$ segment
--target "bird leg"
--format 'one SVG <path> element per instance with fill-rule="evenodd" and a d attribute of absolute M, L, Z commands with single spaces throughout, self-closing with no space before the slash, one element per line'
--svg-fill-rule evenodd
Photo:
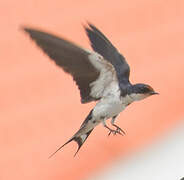
<path fill-rule="evenodd" d="M 106 124 L 105 120 L 103 120 L 103 126 L 109 130 L 110 132 L 109 131 L 108 136 L 112 133 L 114 135 L 118 134 L 123 135 L 120 130 L 116 129 L 116 130 L 109 128 Z"/>
<path fill-rule="evenodd" d="M 125 131 L 123 131 L 120 127 L 115 124 L 114 123 L 117 116 L 118 115 L 114 116 L 113 116 L 111 121 L 111 125 L 117 128 L 116 129 L 116 130 L 118 134 L 124 135 L 126 134 Z M 122 134 L 122 133 L 123 133 L 124 134 Z"/>

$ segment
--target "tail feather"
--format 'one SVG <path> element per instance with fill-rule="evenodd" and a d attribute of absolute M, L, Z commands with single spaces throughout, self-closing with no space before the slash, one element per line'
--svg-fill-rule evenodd
<path fill-rule="evenodd" d="M 61 146 L 53 153 L 48 157 L 50 158 L 54 155 L 62 148 L 67 144 L 74 140 L 74 138 L 71 138 L 71 139 L 66 142 L 66 143 Z"/>
<path fill-rule="evenodd" d="M 75 137 L 73 140 L 77 142 L 78 146 L 78 148 L 75 154 L 74 153 L 74 158 L 78 152 L 79 151 L 81 147 L 84 143 L 92 131 L 94 129 L 91 129 L 91 130 L 87 132 L 87 133 L 82 135 L 78 137 Z"/>
<path fill-rule="evenodd" d="M 72 141 L 74 141 L 78 144 L 78 148 L 75 154 L 74 153 L 74 158 L 78 152 L 79 151 L 81 147 L 84 143 L 92 131 L 94 129 L 91 129 L 91 130 L 84 134 L 77 137 L 73 136 L 75 137 L 73 137 L 64 144 L 58 148 L 55 152 L 50 155 L 49 158 L 50 158 L 58 152 L 59 150 Z"/>
<path fill-rule="evenodd" d="M 78 148 L 75 154 L 74 153 L 74 158 L 78 152 L 79 151 L 81 147 L 84 143 L 94 128 L 93 128 L 88 131 L 85 130 L 89 120 L 92 118 L 92 110 L 88 115 L 85 120 L 82 124 L 80 128 L 75 135 L 64 144 L 58 148 L 55 152 L 50 155 L 49 158 L 50 158 L 54 155 L 62 148 L 69 143 L 73 141 L 74 141 L 78 144 Z"/>

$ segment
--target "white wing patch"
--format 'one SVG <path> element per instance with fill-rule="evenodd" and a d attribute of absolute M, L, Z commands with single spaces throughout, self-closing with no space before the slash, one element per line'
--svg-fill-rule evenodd
<path fill-rule="evenodd" d="M 110 63 L 103 59 L 103 57 L 97 53 L 92 52 L 88 57 L 92 65 L 98 70 L 99 70 L 100 74 L 97 80 L 93 82 L 90 84 L 91 90 L 90 95 L 95 98 L 98 98 L 103 97 L 104 93 L 104 90 L 110 85 L 112 81 L 117 81 L 116 73 L 114 68 Z"/>

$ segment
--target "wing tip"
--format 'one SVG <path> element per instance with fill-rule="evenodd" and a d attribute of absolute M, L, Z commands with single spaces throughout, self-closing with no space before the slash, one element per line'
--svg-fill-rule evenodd
<path fill-rule="evenodd" d="M 21 25 L 19 28 L 19 30 L 24 32 L 29 33 L 33 30 L 32 29 L 24 25 Z"/>
<path fill-rule="evenodd" d="M 91 23 L 91 22 L 87 20 L 86 23 L 87 24 L 82 24 L 82 25 L 86 31 L 86 32 L 93 31 L 95 29 L 95 25 L 94 27 L 93 23 Z"/>

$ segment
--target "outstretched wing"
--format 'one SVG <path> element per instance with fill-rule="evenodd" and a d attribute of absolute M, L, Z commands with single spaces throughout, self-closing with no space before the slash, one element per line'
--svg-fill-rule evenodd
<path fill-rule="evenodd" d="M 72 75 L 74 80 L 78 86 L 80 90 L 81 100 L 82 103 L 86 103 L 91 101 L 100 99 L 102 95 L 103 91 L 108 83 L 112 80 L 113 67 L 109 68 L 110 66 L 107 61 L 103 60 L 103 59 L 99 54 L 93 53 L 84 49 L 83 49 L 76 45 L 62 38 L 37 30 L 30 28 L 24 28 L 24 31 L 28 33 L 30 36 L 43 51 L 58 65 L 66 72 Z M 107 75 L 111 77 L 101 83 L 100 79 L 106 79 Z M 104 73 L 104 75 L 100 72 L 104 70 L 102 69 L 107 69 L 104 71 L 110 73 Z"/>
<path fill-rule="evenodd" d="M 104 34 L 93 25 L 89 23 L 89 27 L 85 27 L 86 32 L 90 41 L 92 47 L 94 51 L 98 52 L 100 54 L 108 61 L 113 65 L 116 71 L 117 76 L 121 89 L 123 85 L 125 85 L 129 84 L 129 80 L 130 70 L 129 66 L 125 59 L 105 36 Z"/>

